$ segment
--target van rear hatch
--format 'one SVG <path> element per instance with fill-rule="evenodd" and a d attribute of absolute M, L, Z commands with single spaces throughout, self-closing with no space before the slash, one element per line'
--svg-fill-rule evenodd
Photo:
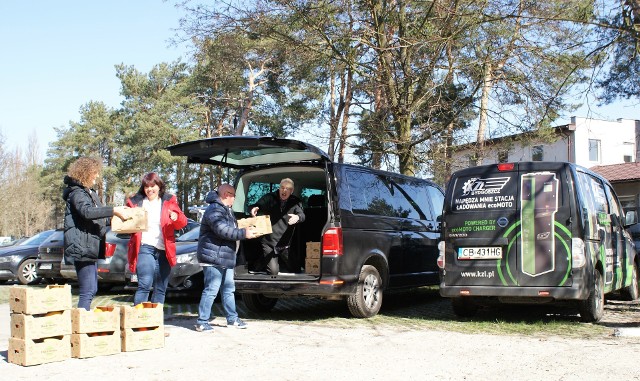
<path fill-rule="evenodd" d="M 547 287 L 571 286 L 571 233 L 569 223 L 571 215 L 570 200 L 566 179 L 570 172 L 563 163 L 538 163 L 511 163 L 469 168 L 455 173 L 450 181 L 445 202 L 445 240 L 446 244 L 444 284 L 460 286 L 524 286 Z"/>
<path fill-rule="evenodd" d="M 199 163 L 210 164 L 239 169 L 246 169 L 259 167 L 265 165 L 272 165 L 286 163 L 299 163 L 329 160 L 328 155 L 315 146 L 296 140 L 257 136 L 224 136 L 192 141 L 167 147 L 172 156 L 187 156 L 187 163 Z"/>

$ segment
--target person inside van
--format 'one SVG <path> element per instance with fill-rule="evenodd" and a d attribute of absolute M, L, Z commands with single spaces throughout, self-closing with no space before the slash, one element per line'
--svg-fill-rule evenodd
<path fill-rule="evenodd" d="M 263 255 L 259 260 L 258 271 L 265 271 L 271 275 L 277 275 L 280 271 L 280 260 L 283 265 L 283 270 L 296 272 L 301 269 L 293 253 L 290 249 L 296 224 L 304 222 L 305 216 L 300 199 L 294 195 L 294 182 L 288 177 L 281 180 L 279 189 L 274 192 L 268 193 L 261 197 L 258 202 L 250 206 L 250 214 L 255 217 L 259 213 L 263 215 L 269 215 L 272 226 L 272 233 L 261 237 Z"/>

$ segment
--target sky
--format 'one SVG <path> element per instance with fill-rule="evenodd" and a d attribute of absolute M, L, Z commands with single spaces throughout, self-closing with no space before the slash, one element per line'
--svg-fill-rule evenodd
<path fill-rule="evenodd" d="M 188 45 L 172 46 L 169 41 L 175 34 L 182 13 L 172 3 L 161 0 L 115 0 L 103 1 L 81 0 L 0 0 L 0 133 L 5 137 L 5 148 L 26 150 L 29 136 L 36 135 L 43 161 L 49 143 L 57 139 L 54 127 L 68 127 L 70 121 L 79 122 L 79 108 L 91 101 L 100 101 L 112 108 L 118 108 L 123 99 L 120 95 L 120 81 L 116 78 L 115 64 L 132 65 L 145 74 L 160 62 L 188 61 Z M 579 110 L 562 116 L 556 124 L 568 124 L 572 115 L 609 120 L 624 119 L 640 119 L 640 113 L 636 111 L 636 102 L 624 102 L 600 108 L 593 102 Z"/>
<path fill-rule="evenodd" d="M 142 72 L 149 72 L 155 65 L 163 62 L 188 61 L 188 45 L 172 46 L 168 41 L 175 35 L 182 12 L 171 3 L 160 0 L 115 0 L 103 1 L 81 0 L 0 0 L 0 131 L 5 139 L 5 149 L 12 150 L 18 148 L 26 150 L 29 136 L 36 134 L 42 161 L 49 143 L 58 139 L 53 127 L 68 127 L 70 121 L 78 122 L 80 106 L 93 101 L 102 101 L 109 107 L 118 108 L 123 99 L 120 95 L 120 82 L 116 76 L 115 64 L 132 65 Z"/>

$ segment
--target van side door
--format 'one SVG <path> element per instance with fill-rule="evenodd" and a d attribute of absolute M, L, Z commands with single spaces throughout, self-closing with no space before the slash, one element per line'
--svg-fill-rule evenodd
<path fill-rule="evenodd" d="M 403 279 L 403 285 L 413 285 L 436 284 L 438 280 L 437 258 L 438 254 L 437 244 L 440 239 L 440 228 L 436 217 L 441 214 L 443 198 L 442 192 L 434 186 L 425 181 L 414 179 L 399 177 L 393 179 L 394 189 L 394 202 L 401 212 L 402 224 L 402 238 L 403 260 L 402 265 Z M 438 205 L 439 212 L 435 212 L 434 204 Z M 433 196 L 437 200 L 430 200 Z"/>
<path fill-rule="evenodd" d="M 624 228 L 623 213 L 613 190 L 608 184 L 605 187 L 607 198 L 609 205 L 609 217 L 611 225 L 611 249 L 613 253 L 612 258 L 613 263 L 610 283 L 613 283 L 615 289 L 622 287 L 623 283 L 622 275 L 626 260 L 625 249 L 626 245 L 624 233 Z"/>

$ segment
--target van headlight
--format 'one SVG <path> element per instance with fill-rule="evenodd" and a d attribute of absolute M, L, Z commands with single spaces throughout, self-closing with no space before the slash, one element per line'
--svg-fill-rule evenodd
<path fill-rule="evenodd" d="M 571 250 L 572 262 L 572 268 L 580 268 L 585 266 L 586 262 L 585 245 L 583 240 L 579 238 L 572 238 L 572 246 Z"/>

